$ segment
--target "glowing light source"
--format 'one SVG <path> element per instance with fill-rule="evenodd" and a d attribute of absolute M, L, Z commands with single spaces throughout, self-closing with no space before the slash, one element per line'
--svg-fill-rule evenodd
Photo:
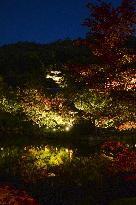
<path fill-rule="evenodd" d="M 59 71 L 51 71 L 51 72 L 47 74 L 46 78 L 48 79 L 49 78 L 53 80 L 57 83 L 60 84 L 64 81 L 64 77 L 59 75 L 61 75 L 61 72 Z"/>
<path fill-rule="evenodd" d="M 68 131 L 70 130 L 70 127 L 66 127 L 65 130 Z"/>

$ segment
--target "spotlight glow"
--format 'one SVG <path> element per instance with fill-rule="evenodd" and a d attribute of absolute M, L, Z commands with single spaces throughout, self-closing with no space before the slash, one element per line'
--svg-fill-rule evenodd
<path fill-rule="evenodd" d="M 68 131 L 70 130 L 70 127 L 66 127 L 65 130 Z"/>

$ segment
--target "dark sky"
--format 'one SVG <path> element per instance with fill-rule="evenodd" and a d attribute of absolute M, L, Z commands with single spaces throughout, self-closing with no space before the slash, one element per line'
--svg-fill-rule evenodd
<path fill-rule="evenodd" d="M 46 43 L 53 42 L 59 39 L 63 39 L 68 38 L 75 39 L 79 37 L 85 37 L 87 30 L 84 26 L 81 26 L 81 24 L 88 15 L 88 11 L 85 5 L 90 1 L 88 0 L 0 0 L 0 45 L 12 43 L 19 41 L 28 41 L 42 43 Z M 110 0 L 115 4 L 119 4 L 120 0 Z M 95 0 L 90 0 L 91 2 Z"/>

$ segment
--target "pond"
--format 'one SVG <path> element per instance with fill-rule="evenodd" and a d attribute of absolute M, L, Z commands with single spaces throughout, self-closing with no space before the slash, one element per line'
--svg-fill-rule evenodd
<path fill-rule="evenodd" d="M 131 186 L 128 182 L 125 191 L 123 188 L 125 182 L 120 177 L 117 171 L 119 167 L 116 163 L 116 155 L 125 148 L 125 154 L 127 148 L 136 147 L 131 145 L 131 138 L 123 144 L 119 141 L 119 138 L 113 137 L 109 140 L 108 148 L 112 145 L 115 145 L 115 149 L 108 149 L 102 145 L 108 140 L 103 140 L 98 137 L 94 139 L 90 137 L 70 142 L 67 140 L 60 140 L 55 138 L 43 140 L 46 142 L 36 145 L 33 143 L 20 146 L 14 145 L 2 145 L 0 148 L 0 183 L 10 183 L 20 189 L 26 190 L 42 204 L 48 203 L 48 205 L 53 204 L 75 204 L 75 203 L 83 205 L 91 204 L 106 204 L 106 200 L 111 200 L 115 198 L 124 197 L 127 189 L 129 188 L 128 194 L 134 196 L 134 186 Z M 118 193 L 112 190 L 116 187 L 123 190 Z M 126 141 L 122 137 L 120 141 Z M 130 160 L 132 156 L 129 154 L 129 161 Z M 132 162 L 135 161 L 133 157 Z M 126 155 L 123 156 L 127 159 Z M 112 191 L 111 195 L 108 194 Z M 120 166 L 123 168 L 121 163 Z M 67 198 L 66 194 L 67 191 Z"/>
<path fill-rule="evenodd" d="M 78 159 L 87 160 L 91 158 L 95 158 L 97 155 L 98 159 L 102 152 L 102 145 L 106 142 L 110 140 L 108 139 L 100 139 L 100 137 L 92 138 L 94 137 L 89 137 L 85 138 L 85 137 L 81 139 L 76 139 L 73 141 L 69 142 L 69 140 L 61 140 L 54 138 L 48 139 L 44 139 L 44 143 L 35 145 L 37 144 L 34 143 L 30 144 L 30 142 L 27 144 L 21 146 L 13 145 L 7 146 L 9 145 L 1 145 L 0 150 L 0 173 L 6 173 L 11 175 L 12 174 L 14 175 L 19 174 L 25 170 L 23 169 L 28 169 L 27 171 L 31 169 L 37 171 L 42 169 L 48 171 L 46 170 L 58 169 L 58 167 L 65 168 L 65 165 L 67 165 L 72 162 L 73 163 Z M 122 141 L 126 147 L 132 148 L 136 148 L 136 144 L 132 144 L 133 142 L 131 137 L 126 138 L 122 137 L 118 138 L 118 140 L 115 136 L 110 138 L 111 141 L 118 141 L 116 142 Z M 109 156 L 111 152 L 109 149 L 109 153 L 106 153 L 107 156 Z M 20 173 L 19 172 L 20 169 Z"/>
<path fill-rule="evenodd" d="M 50 142 L 48 139 L 48 145 L 47 143 L 40 145 L 35 145 L 13 146 L 1 146 L 0 149 L 0 171 L 1 175 L 5 174 L 10 175 L 22 175 L 26 174 L 25 179 L 26 177 L 30 178 L 33 176 L 26 176 L 28 171 L 29 175 L 33 175 L 40 172 L 49 172 L 47 176 L 53 175 L 51 176 L 55 176 L 55 170 L 59 169 L 60 167 L 64 169 L 66 164 L 66 166 L 72 162 L 77 159 L 83 158 L 86 159 L 96 155 L 96 153 L 98 154 L 100 150 L 100 145 L 101 141 L 98 141 L 92 144 L 92 146 L 91 147 L 90 143 L 84 142 L 70 144 L 66 142 L 61 143 L 63 144 L 58 144 L 55 140 L 51 140 Z"/>

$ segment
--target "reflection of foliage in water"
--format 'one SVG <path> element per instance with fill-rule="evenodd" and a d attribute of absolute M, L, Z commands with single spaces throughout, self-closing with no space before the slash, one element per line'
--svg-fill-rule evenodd
<path fill-rule="evenodd" d="M 110 140 L 103 144 L 103 146 L 101 147 L 103 155 L 111 160 L 111 163 L 109 167 L 108 168 L 110 172 L 111 173 L 116 174 L 125 172 L 129 172 L 135 174 L 136 172 L 136 151 L 134 150 L 129 149 L 127 144 L 123 143 L 124 142 L 112 141 Z"/>
<path fill-rule="evenodd" d="M 0 172 L 4 172 L 10 174 L 8 173 L 13 173 L 15 175 L 17 174 L 19 166 L 19 163 L 23 150 L 22 150 L 18 147 L 7 147 L 5 148 L 1 147 L 0 152 Z"/>
<path fill-rule="evenodd" d="M 8 148 L 2 148 L 1 153 L 0 167 L 3 172 L 7 171 L 7 174 L 14 175 L 19 175 L 26 181 L 35 181 L 41 179 L 43 179 L 50 176 L 65 176 L 69 177 L 75 181 L 78 182 L 81 180 L 87 180 L 88 178 L 93 179 L 99 178 L 99 174 L 101 176 L 104 165 L 108 160 L 104 158 L 102 158 L 97 155 L 98 156 L 83 157 L 79 157 L 75 155 L 75 151 L 65 148 L 58 148 L 50 146 L 44 146 L 36 147 L 30 146 L 32 147 L 26 147 L 21 151 L 20 149 L 12 148 L 12 151 Z"/>
<path fill-rule="evenodd" d="M 135 172 L 135 152 L 127 148 L 126 145 L 118 142 L 112 142 L 112 141 L 104 144 L 101 148 L 101 152 L 96 154 L 91 154 L 88 156 L 79 156 L 75 150 L 73 150 L 61 147 L 45 146 L 29 146 L 21 149 L 16 147 L 8 148 L 1 148 L 0 167 L 0 172 L 3 174 L 8 174 L 11 176 L 19 176 L 25 181 L 32 181 L 34 182 L 38 180 L 43 180 L 48 177 L 58 176 L 65 177 L 71 181 L 78 183 L 86 182 L 89 180 L 96 181 L 100 184 L 104 176 L 108 176 L 112 173 L 117 174 L 121 172 Z"/>
<path fill-rule="evenodd" d="M 61 172 L 63 165 L 69 163 L 72 159 L 73 151 L 66 148 L 59 148 L 47 146 L 43 146 L 35 147 L 33 146 L 29 147 L 29 146 L 21 149 L 18 147 L 10 147 L 5 148 L 1 147 L 0 164 L 0 172 L 5 174 L 6 173 L 12 175 L 20 175 L 24 178 L 34 180 L 38 178 L 41 178 L 51 176 L 49 175 L 54 176 L 59 173 Z"/>
<path fill-rule="evenodd" d="M 43 146 L 41 147 L 32 147 L 26 150 L 26 152 L 22 157 L 22 164 L 21 162 L 22 170 L 22 174 L 25 175 L 29 175 L 31 171 L 33 176 L 40 178 L 38 177 L 52 176 L 55 176 L 56 174 L 61 168 L 64 164 L 69 162 L 71 160 L 73 151 L 63 148 L 56 148 L 47 146 Z M 39 176 L 38 175 L 39 173 Z"/>

